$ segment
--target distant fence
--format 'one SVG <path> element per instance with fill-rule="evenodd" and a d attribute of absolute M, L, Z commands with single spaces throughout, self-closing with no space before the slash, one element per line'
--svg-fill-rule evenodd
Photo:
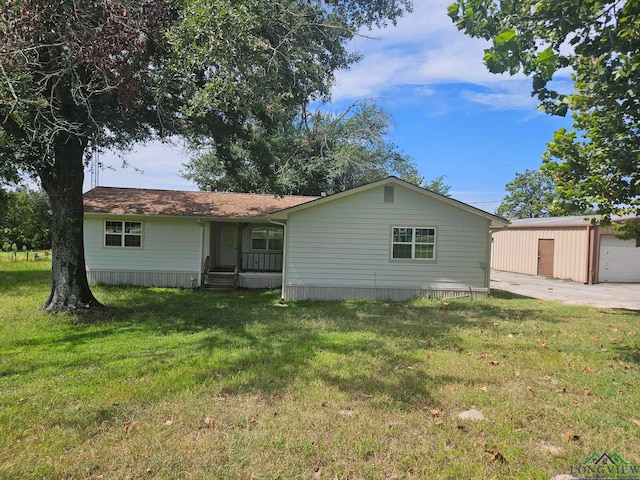
<path fill-rule="evenodd" d="M 0 251 L 0 263 L 28 261 L 30 262 L 41 261 L 51 261 L 51 250 L 29 250 L 25 251 L 19 250 L 15 252 L 13 251 Z"/>

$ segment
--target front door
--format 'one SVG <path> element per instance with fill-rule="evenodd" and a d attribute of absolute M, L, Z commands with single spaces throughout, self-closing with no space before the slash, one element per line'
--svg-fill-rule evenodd
<path fill-rule="evenodd" d="M 221 225 L 219 229 L 219 255 L 218 262 L 219 266 L 232 267 L 236 266 L 237 248 L 237 239 L 238 227 L 234 223 L 233 225 Z"/>
<path fill-rule="evenodd" d="M 538 258 L 537 275 L 544 276 L 553 276 L 554 264 L 554 239 L 538 239 Z"/>

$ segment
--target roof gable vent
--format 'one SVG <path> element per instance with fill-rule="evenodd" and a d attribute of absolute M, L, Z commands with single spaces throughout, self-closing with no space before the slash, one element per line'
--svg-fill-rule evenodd
<path fill-rule="evenodd" d="M 385 186 L 384 189 L 384 203 L 394 203 L 394 186 Z"/>

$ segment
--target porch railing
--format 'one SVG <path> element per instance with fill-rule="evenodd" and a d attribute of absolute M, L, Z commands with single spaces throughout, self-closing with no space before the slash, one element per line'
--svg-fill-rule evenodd
<path fill-rule="evenodd" d="M 207 256 L 205 260 L 204 261 L 202 269 L 202 273 L 205 274 L 210 270 L 211 265 L 210 256 Z"/>
<path fill-rule="evenodd" d="M 283 256 L 281 252 L 275 253 L 248 253 L 242 252 L 242 263 L 241 267 L 243 271 L 266 272 L 282 272 L 282 258 Z"/>

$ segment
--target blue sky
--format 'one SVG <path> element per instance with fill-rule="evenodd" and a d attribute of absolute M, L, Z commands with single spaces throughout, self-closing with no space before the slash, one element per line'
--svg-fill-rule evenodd
<path fill-rule="evenodd" d="M 340 111 L 357 99 L 374 99 L 395 119 L 389 138 L 417 164 L 421 175 L 429 179 L 445 174 L 453 197 L 491 212 L 496 209 L 504 195 L 504 187 L 518 172 L 539 167 L 546 142 L 551 140 L 554 131 L 563 126 L 570 127 L 570 120 L 546 115 L 537 111 L 535 99 L 530 96 L 531 81 L 522 76 L 491 75 L 482 64 L 483 50 L 487 44 L 482 40 L 469 38 L 457 30 L 445 13 L 451 0 L 416 0 L 413 12 L 400 19 L 397 26 L 369 32 L 353 41 L 353 48 L 363 54 L 363 59 L 348 71 L 338 72 L 331 110 Z M 180 146 L 154 144 L 139 147 L 121 157 L 110 153 L 101 156 L 101 160 L 116 168 L 100 171 L 99 185 L 111 186 L 195 190 L 196 186 L 180 177 L 181 164 L 189 158 Z M 87 171 L 84 189 L 91 188 L 90 175 Z M 120 168 L 123 158 L 134 168 Z M 560 82 L 568 82 L 568 78 L 560 78 Z"/>

